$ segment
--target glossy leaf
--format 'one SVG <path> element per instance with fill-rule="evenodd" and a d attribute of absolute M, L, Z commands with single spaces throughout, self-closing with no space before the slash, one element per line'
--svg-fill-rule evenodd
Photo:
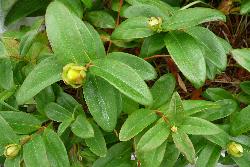
<path fill-rule="evenodd" d="M 41 136 L 36 136 L 32 138 L 32 140 L 25 144 L 23 148 L 23 154 L 24 162 L 26 167 L 32 167 L 37 166 L 42 167 L 46 167 L 50 166 L 50 164 L 47 156 L 46 149 L 44 142 Z"/>
<path fill-rule="evenodd" d="M 193 37 L 183 32 L 181 32 L 174 31 L 166 34 L 164 38 L 166 46 L 174 61 L 177 65 L 181 71 L 193 85 L 197 88 L 201 87 L 204 84 L 206 75 L 206 70 L 205 59 L 204 59 L 202 51 L 199 44 L 198 43 Z"/>
<path fill-rule="evenodd" d="M 227 99 L 234 99 L 234 98 L 231 93 L 224 89 L 220 88 L 209 88 L 204 92 L 203 96 L 209 99 L 210 100 L 215 101 Z"/>
<path fill-rule="evenodd" d="M 225 15 L 221 12 L 217 10 L 208 8 L 204 8 L 196 7 L 197 8 L 193 8 L 183 9 L 178 11 L 174 13 L 174 15 L 170 17 L 167 21 L 163 23 L 163 29 L 167 30 L 167 31 L 179 29 L 184 29 L 195 26 L 201 24 L 205 22 L 218 21 L 226 21 L 226 19 Z"/>
<path fill-rule="evenodd" d="M 100 127 L 104 129 L 106 131 L 111 131 L 115 128 L 117 120 L 118 107 L 117 104 L 116 93 L 117 93 L 113 86 L 103 79 L 97 76 L 89 76 L 84 87 L 84 97 L 87 104 L 89 110 L 94 119 Z"/>
<path fill-rule="evenodd" d="M 170 133 L 170 129 L 166 122 L 162 121 L 163 122 L 158 123 L 148 130 L 141 138 L 137 146 L 138 150 L 143 151 L 149 151 L 154 149 L 158 147 L 167 140 L 168 137 Z"/>
<path fill-rule="evenodd" d="M 231 51 L 233 57 L 237 62 L 240 65 L 247 70 L 250 71 L 250 49 L 246 48 L 244 49 L 235 49 Z"/>
<path fill-rule="evenodd" d="M 155 70 L 152 65 L 147 62 L 144 60 L 134 55 L 126 53 L 120 52 L 113 52 L 108 55 L 109 60 L 110 59 L 114 59 L 113 60 L 119 61 L 129 66 L 135 70 L 140 76 L 143 80 L 151 80 L 155 79 L 157 75 Z"/>
<path fill-rule="evenodd" d="M 128 118 L 123 125 L 120 131 L 119 135 L 119 139 L 122 141 L 126 141 L 132 138 L 142 131 L 144 129 L 155 121 L 156 121 L 158 117 L 154 111 L 146 109 L 140 109 L 138 110 L 133 112 Z"/>
<path fill-rule="evenodd" d="M 47 129 L 46 129 L 43 135 L 43 139 L 45 144 L 46 149 L 46 153 L 51 167 L 59 167 L 63 166 L 65 167 L 69 167 L 70 165 L 66 149 L 64 145 L 64 144 L 60 138 L 53 130 Z"/>
<path fill-rule="evenodd" d="M 94 137 L 94 131 L 91 125 L 87 119 L 85 115 L 81 114 L 82 115 L 78 115 L 75 121 L 72 123 L 71 128 L 72 132 L 79 137 L 84 138 L 89 138 Z"/>
<path fill-rule="evenodd" d="M 136 17 L 128 19 L 120 24 L 115 30 L 112 34 L 111 38 L 114 39 L 131 39 L 142 38 L 150 36 L 154 34 L 154 32 L 149 28 L 147 24 L 148 24 L 148 18 L 146 17 Z"/>
<path fill-rule="evenodd" d="M 16 95 L 16 97 L 18 104 L 23 104 L 27 101 L 29 100 L 37 94 L 42 90 L 48 86 L 60 80 L 61 76 L 62 66 L 56 62 L 54 55 L 44 60 L 35 67 L 28 75 L 18 91 Z"/>
<path fill-rule="evenodd" d="M 90 67 L 89 71 L 93 74 L 94 74 L 103 78 L 116 88 L 122 93 L 139 103 L 146 105 L 150 105 L 152 102 L 152 96 L 147 86 L 143 80 L 141 78 L 137 72 L 127 65 L 123 63 L 114 60 L 108 59 L 101 59 L 93 62 L 94 65 Z"/>

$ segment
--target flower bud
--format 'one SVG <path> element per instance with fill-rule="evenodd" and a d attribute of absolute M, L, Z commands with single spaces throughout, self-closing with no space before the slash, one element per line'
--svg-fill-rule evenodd
<path fill-rule="evenodd" d="M 241 145 L 234 142 L 232 142 L 228 144 L 227 148 L 227 152 L 231 155 L 235 157 L 241 157 L 243 154 L 243 147 Z"/>
<path fill-rule="evenodd" d="M 21 146 L 17 144 L 10 144 L 6 146 L 4 152 L 4 156 L 7 158 L 13 158 L 17 156 L 21 148 Z"/>
<path fill-rule="evenodd" d="M 78 87 L 82 86 L 82 85 L 84 82 L 86 77 L 86 73 L 87 69 L 85 67 L 76 65 L 77 64 L 70 63 L 63 67 L 63 69 L 62 78 L 65 83 L 65 84 L 70 85 L 74 88 L 78 88 Z"/>
<path fill-rule="evenodd" d="M 178 128 L 176 126 L 172 126 L 171 129 L 172 132 L 175 133 L 177 132 Z"/>
<path fill-rule="evenodd" d="M 148 25 L 150 29 L 157 32 L 161 32 L 162 30 L 162 19 L 159 17 L 151 17 L 148 21 Z"/>

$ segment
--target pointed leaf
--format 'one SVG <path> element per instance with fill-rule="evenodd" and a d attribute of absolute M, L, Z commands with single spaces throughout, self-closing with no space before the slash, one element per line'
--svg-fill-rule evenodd
<path fill-rule="evenodd" d="M 250 71 L 250 49 L 248 48 L 244 48 L 246 49 L 235 49 L 231 51 L 233 57 L 237 62 L 239 64 L 244 68 L 249 71 Z"/>
<path fill-rule="evenodd" d="M 44 110 L 45 110 L 46 115 L 52 120 L 59 122 L 62 122 L 66 120 L 72 119 L 72 115 L 74 115 L 69 111 L 56 103 L 52 102 L 50 103 L 46 106 Z"/>
<path fill-rule="evenodd" d="M 199 45 L 195 39 L 191 36 L 190 35 L 183 32 L 182 32 L 172 31 L 174 32 L 169 32 L 164 38 L 166 46 L 174 61 L 183 74 L 184 74 L 191 83 L 193 83 L 196 88 L 200 87 L 204 84 L 206 75 L 206 67 L 205 62 L 202 51 Z"/>
<path fill-rule="evenodd" d="M 101 59 L 93 62 L 94 65 L 90 67 L 89 71 L 93 74 L 94 74 L 103 78 L 116 88 L 122 93 L 139 103 L 143 104 L 144 105 L 150 105 L 152 102 L 152 96 L 145 82 L 142 80 L 137 72 L 127 65 L 123 63 L 114 60 L 108 59 Z"/>
<path fill-rule="evenodd" d="M 89 138 L 94 137 L 94 131 L 91 125 L 87 119 L 85 115 L 81 114 L 82 115 L 78 115 L 75 121 L 72 123 L 71 128 L 72 132 L 78 136 L 78 137 L 85 138 Z"/>
<path fill-rule="evenodd" d="M 163 160 L 160 167 L 173 167 L 175 164 L 180 154 L 179 150 L 176 148 L 175 144 L 168 144 L 167 147 Z"/>
<path fill-rule="evenodd" d="M 135 136 L 148 126 L 157 120 L 158 117 L 154 111 L 146 109 L 140 109 L 138 110 L 133 112 L 128 118 L 123 125 L 120 131 L 119 138 L 122 141 L 126 141 L 134 137 Z"/>

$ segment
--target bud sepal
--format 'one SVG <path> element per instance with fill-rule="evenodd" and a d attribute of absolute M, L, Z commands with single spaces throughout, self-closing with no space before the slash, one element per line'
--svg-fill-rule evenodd
<path fill-rule="evenodd" d="M 16 157 L 21 149 L 21 145 L 17 144 L 10 144 L 6 146 L 4 151 L 4 155 L 5 157 L 10 159 Z"/>

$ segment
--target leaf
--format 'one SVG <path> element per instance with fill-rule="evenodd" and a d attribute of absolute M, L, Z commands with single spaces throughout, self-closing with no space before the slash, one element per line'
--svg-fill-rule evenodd
<path fill-rule="evenodd" d="M 23 18 L 36 11 L 47 6 L 48 5 L 50 1 L 48 0 L 18 0 L 12 7 L 9 11 L 5 19 L 5 25 L 8 25 L 15 22 L 20 19 Z"/>
<path fill-rule="evenodd" d="M 226 89 L 218 88 L 209 88 L 204 92 L 203 96 L 210 100 L 215 101 L 227 99 L 234 99 L 234 98 L 231 93 L 225 90 Z"/>
<path fill-rule="evenodd" d="M 57 132 L 59 136 L 61 136 L 71 124 L 74 120 L 72 119 L 68 119 L 70 120 L 66 120 L 61 123 L 58 127 L 58 128 Z"/>
<path fill-rule="evenodd" d="M 164 21 L 162 26 L 165 31 L 175 30 L 180 29 L 184 29 L 198 25 L 206 22 L 217 21 L 226 21 L 226 18 L 224 14 L 218 10 L 208 8 L 204 8 L 196 7 L 195 8 L 191 8 L 179 10 L 165 22 Z"/>
<path fill-rule="evenodd" d="M 112 34 L 111 38 L 114 39 L 131 39 L 142 38 L 150 36 L 154 34 L 154 32 L 149 28 L 147 24 L 148 24 L 148 18 L 146 17 L 136 17 L 128 19 L 120 24 L 115 30 Z"/>
<path fill-rule="evenodd" d="M 81 114 L 82 115 L 78 115 L 75 121 L 72 123 L 71 128 L 72 132 L 79 137 L 84 138 L 89 138 L 94 137 L 94 131 L 91 125 L 87 119 L 85 115 Z"/>
<path fill-rule="evenodd" d="M 124 17 L 129 18 L 144 16 L 145 17 L 159 17 L 168 18 L 168 16 L 157 7 L 152 5 L 144 4 L 137 4 L 139 5 L 134 5 L 130 6 L 126 9 L 125 9 L 124 13 Z"/>
<path fill-rule="evenodd" d="M 163 144 L 153 150 L 146 152 L 138 153 L 138 155 L 141 161 L 141 165 L 144 167 L 158 167 L 162 164 L 161 163 L 163 160 L 166 149 L 166 146 L 167 142 L 164 142 Z"/>
<path fill-rule="evenodd" d="M 152 108 L 158 108 L 169 101 L 170 101 L 170 97 L 171 98 L 175 88 L 176 82 L 174 76 L 171 74 L 166 74 L 162 76 L 161 76 L 154 84 L 151 89 L 151 91 L 153 98 L 153 103 Z"/>
<path fill-rule="evenodd" d="M 42 137 L 38 135 L 39 136 L 34 136 L 34 138 L 23 146 L 23 154 L 24 162 L 26 167 L 33 167 L 37 166 L 42 167 L 46 167 L 50 166 L 50 165 L 46 152 L 46 148 L 44 143 Z"/>
<path fill-rule="evenodd" d="M 93 167 L 110 167 L 114 166 L 127 167 L 131 166 L 132 163 L 131 158 L 131 154 L 132 150 L 131 143 L 129 142 L 123 142 L 115 144 L 110 148 L 109 148 L 106 156 L 98 159 L 94 162 Z"/>
<path fill-rule="evenodd" d="M 237 62 L 240 65 L 247 70 L 250 71 L 250 49 L 246 48 L 242 49 L 233 49 L 231 52 L 233 57 Z"/>
<path fill-rule="evenodd" d="M 239 135 L 246 132 L 250 130 L 250 106 L 247 106 L 238 113 L 235 116 L 232 120 L 230 125 L 231 125 L 230 131 L 231 133 L 232 134 L 236 136 L 237 135 Z"/>
<path fill-rule="evenodd" d="M 116 95 L 116 91 L 113 87 L 113 86 L 103 79 L 99 77 L 90 75 L 87 80 L 84 86 L 84 97 L 87 104 L 89 110 L 94 119 L 100 127 L 104 129 L 106 131 L 110 131 L 114 130 L 115 126 L 116 126 L 118 109 Z"/>
<path fill-rule="evenodd" d="M 5 111 L 1 111 L 0 114 L 8 123 L 13 130 L 18 134 L 29 134 L 37 130 L 41 127 L 42 122 L 37 119 L 37 118 L 30 114 L 23 112 Z"/>
<path fill-rule="evenodd" d="M 64 4 L 67 8 L 73 12 L 80 18 L 84 17 L 83 16 L 83 10 L 85 9 L 83 9 L 81 0 L 73 0 L 75 1 L 69 0 L 56 0 L 59 1 Z"/>
<path fill-rule="evenodd" d="M 236 163 L 239 167 L 248 167 L 250 162 L 250 153 L 247 151 L 245 149 L 242 157 L 235 157 L 231 156 L 231 157 Z"/>
<path fill-rule="evenodd" d="M 94 1 L 92 0 L 81 0 L 83 3 L 87 8 L 91 8 L 93 4 Z"/>
<path fill-rule="evenodd" d="M 81 64 L 87 63 L 91 60 L 96 59 L 102 55 L 97 55 L 98 51 L 97 52 L 96 47 L 94 44 L 98 39 L 95 34 L 93 34 L 92 30 L 89 30 L 87 26 L 75 15 L 65 6 L 61 2 L 55 1 L 48 6 L 45 17 L 46 27 L 46 31 L 51 45 L 54 52 L 56 56 L 62 64 L 72 63 Z"/>
<path fill-rule="evenodd" d="M 101 131 L 96 124 L 92 123 L 92 126 L 94 130 L 94 137 L 90 138 L 86 138 L 85 141 L 90 150 L 97 155 L 101 157 L 105 157 L 107 152 L 107 149 L 105 140 Z"/>
<path fill-rule="evenodd" d="M 245 81 L 240 83 L 240 87 L 242 90 L 243 91 L 249 95 L 250 95 L 250 81 Z"/>
<path fill-rule="evenodd" d="M 61 76 L 62 66 L 56 62 L 54 55 L 44 60 L 35 67 L 29 74 L 19 89 L 16 95 L 17 103 L 19 104 L 23 104 L 27 101 L 29 100 L 37 94 L 42 90 L 48 86 L 60 80 Z"/>
<path fill-rule="evenodd" d="M 43 138 L 45 145 L 46 149 L 46 153 L 48 157 L 50 163 L 50 167 L 62 167 L 62 166 L 66 167 L 70 167 L 69 159 L 68 158 L 67 151 L 64 145 L 64 144 L 58 135 L 52 130 L 47 128 L 43 134 Z"/>
<path fill-rule="evenodd" d="M 18 143 L 18 137 L 15 133 L 14 131 L 3 117 L 0 114 L 0 133 L 3 134 L 0 139 L 0 150 L 2 146 L 3 149 L 6 145 L 7 145 L 11 143 Z"/>
<path fill-rule="evenodd" d="M 60 92 L 60 94 L 58 96 L 57 100 L 56 100 L 58 104 L 69 111 L 73 111 L 77 106 L 80 106 L 80 104 L 70 95 L 64 92 Z"/>
<path fill-rule="evenodd" d="M 183 132 L 179 129 L 178 129 L 176 133 L 172 133 L 173 140 L 175 144 L 178 149 L 186 158 L 191 164 L 194 164 L 195 160 L 195 151 L 192 143 L 187 134 Z"/>
<path fill-rule="evenodd" d="M 187 117 L 184 121 L 180 127 L 182 130 L 184 132 L 188 134 L 199 135 L 210 135 L 217 134 L 221 132 L 221 129 L 216 126 L 215 124 L 211 123 L 210 122 L 203 119 L 202 119 L 195 117 Z"/>
<path fill-rule="evenodd" d="M 157 52 L 158 51 L 159 51 L 165 47 L 165 45 L 164 41 L 162 37 L 163 34 L 161 33 L 157 33 L 159 34 L 155 34 L 144 39 L 142 46 L 141 45 L 140 57 L 144 58 L 148 57 L 153 56 L 153 54 Z"/>
<path fill-rule="evenodd" d="M 166 46 L 174 61 L 185 77 L 197 88 L 201 87 L 204 84 L 206 75 L 206 67 L 205 62 L 202 51 L 200 48 L 200 46 L 195 39 L 191 36 L 183 32 L 174 31 L 166 34 L 164 38 Z"/>
<path fill-rule="evenodd" d="M 36 37 L 39 32 L 40 28 L 44 21 L 44 19 L 40 19 L 36 21 L 31 28 L 31 30 L 26 33 L 21 39 L 19 48 L 19 52 L 21 56 L 25 56 L 27 54 L 31 47 Z"/>
<path fill-rule="evenodd" d="M 16 156 L 14 159 L 12 159 L 6 158 L 4 163 L 4 167 L 20 167 L 21 161 L 21 155 Z"/>
<path fill-rule="evenodd" d="M 246 14 L 250 12 L 250 2 L 247 0 L 243 0 L 241 4 L 240 11 L 241 14 Z"/>
<path fill-rule="evenodd" d="M 214 143 L 225 149 L 226 148 L 228 143 L 230 142 L 231 138 L 225 131 L 221 129 L 221 132 L 217 134 L 213 135 L 206 135 L 204 136 L 205 138 L 213 143 Z"/>
<path fill-rule="evenodd" d="M 94 74 L 103 78 L 116 88 L 122 93 L 139 103 L 145 105 L 150 105 L 152 102 L 152 96 L 146 84 L 140 77 L 132 68 L 125 64 L 114 60 L 108 59 L 101 59 L 93 62 L 94 65 L 90 67 L 89 71 L 93 74 Z"/>
<path fill-rule="evenodd" d="M 122 126 L 120 131 L 119 136 L 120 141 L 125 141 L 129 140 L 135 136 L 148 126 L 157 120 L 158 117 L 154 111 L 146 109 L 140 109 L 136 111 L 135 111 L 130 115 Z"/>
<path fill-rule="evenodd" d="M 63 122 L 67 120 L 72 119 L 73 115 L 73 113 L 72 113 L 66 109 L 56 103 L 52 102 L 48 104 L 47 104 L 44 110 L 45 110 L 45 112 L 48 118 L 55 121 L 59 122 Z"/>
<path fill-rule="evenodd" d="M 196 162 L 196 166 L 199 167 L 215 167 L 217 164 L 220 157 L 221 152 L 221 148 L 220 147 L 213 144 L 209 144 L 211 143 L 208 144 L 204 147 L 199 155 L 199 156 Z"/>
<path fill-rule="evenodd" d="M 167 147 L 163 160 L 160 167 L 173 167 L 175 164 L 180 154 L 179 150 L 176 148 L 175 144 L 168 144 Z"/>
<path fill-rule="evenodd" d="M 150 151 L 158 147 L 167 140 L 168 137 L 170 133 L 170 129 L 168 125 L 167 125 L 165 121 L 158 123 L 148 130 L 141 138 L 137 146 L 137 149 L 143 152 L 146 151 Z"/>
<path fill-rule="evenodd" d="M 204 54 L 205 59 L 208 59 L 214 65 L 221 70 L 225 70 L 225 69 L 227 65 L 227 56 L 225 51 L 221 43 L 221 42 L 215 34 L 206 28 L 202 27 L 194 27 L 190 29 L 188 29 L 187 33 L 191 35 L 201 44 L 204 49 L 205 53 Z"/>
<path fill-rule="evenodd" d="M 107 55 L 108 58 L 114 60 L 121 62 L 129 66 L 135 70 L 140 76 L 143 80 L 152 80 L 156 78 L 157 76 L 156 72 L 153 66 L 144 60 L 134 55 L 122 52 L 113 52 Z"/>
<path fill-rule="evenodd" d="M 0 87 L 1 87 L 5 89 L 10 89 L 14 86 L 13 73 L 11 62 L 8 58 L 1 58 L 0 56 L 0 72 L 1 70 L 0 75 Z M 1 42 L 0 44 L 1 46 Z"/>
<path fill-rule="evenodd" d="M 122 111 L 128 114 L 130 114 L 139 109 L 139 104 L 131 99 L 124 95 L 122 95 Z"/>
<path fill-rule="evenodd" d="M 113 17 L 107 12 L 103 11 L 94 11 L 87 13 L 87 16 L 86 16 L 89 22 L 96 27 L 103 28 L 115 28 L 115 21 Z"/>

